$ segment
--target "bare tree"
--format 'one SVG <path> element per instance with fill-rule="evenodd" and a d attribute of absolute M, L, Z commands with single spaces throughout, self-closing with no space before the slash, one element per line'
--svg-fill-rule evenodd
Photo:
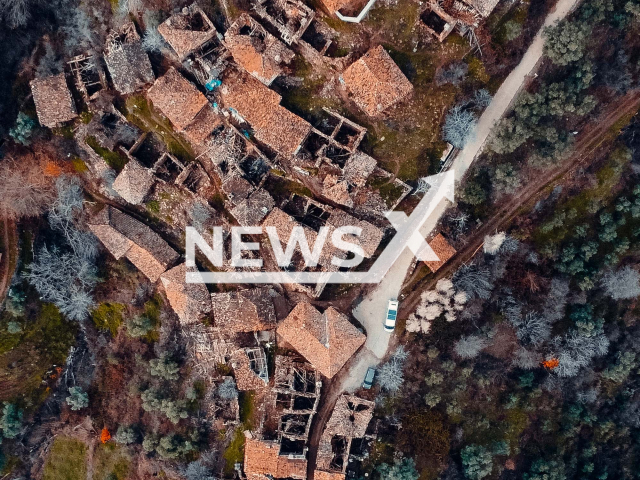
<path fill-rule="evenodd" d="M 14 29 L 26 26 L 26 25 L 30 17 L 29 9 L 30 5 L 30 0 L 0 0 L 0 14 L 10 28 Z"/>
<path fill-rule="evenodd" d="M 443 138 L 455 147 L 460 149 L 464 147 L 473 135 L 476 126 L 477 120 L 473 112 L 463 109 L 460 105 L 456 105 L 449 110 L 445 119 L 445 123 L 443 129 Z"/>
<path fill-rule="evenodd" d="M 614 272 L 610 272 L 605 275 L 602 280 L 601 283 L 608 295 L 615 300 L 630 299 L 638 297 L 640 294 L 640 274 L 634 269 L 628 266 Z"/>
<path fill-rule="evenodd" d="M 30 217 L 42 214 L 55 198 L 51 178 L 44 176 L 40 163 L 33 157 L 23 157 L 20 162 L 12 160 L 5 161 L 0 169 L 0 207 L 12 218 Z"/>
<path fill-rule="evenodd" d="M 489 298 L 493 285 L 491 281 L 489 270 L 486 267 L 473 264 L 463 264 L 456 272 L 453 277 L 453 282 L 456 288 L 467 293 L 469 300 L 477 297 L 485 300 Z"/>
<path fill-rule="evenodd" d="M 470 335 L 468 336 L 462 336 L 456 343 L 454 347 L 454 352 L 463 359 L 468 359 L 475 358 L 487 345 L 486 340 L 476 335 Z"/>

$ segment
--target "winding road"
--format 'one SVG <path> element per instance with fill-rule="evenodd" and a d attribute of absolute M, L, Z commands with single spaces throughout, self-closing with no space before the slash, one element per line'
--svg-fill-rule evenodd
<path fill-rule="evenodd" d="M 310 438 L 309 453 L 308 478 L 313 479 L 317 455 L 318 442 L 329 414 L 340 394 L 346 391 L 351 392 L 359 388 L 367 368 L 371 366 L 377 366 L 385 356 L 392 336 L 383 330 L 383 321 L 389 299 L 397 298 L 400 293 L 407 274 L 415 261 L 413 253 L 406 248 L 379 284 L 365 295 L 363 299 L 353 310 L 353 316 L 366 328 L 367 338 L 364 346 L 331 383 L 321 409 L 313 424 Z M 479 119 L 474 137 L 455 158 L 452 165 L 456 181 L 461 181 L 468 169 L 484 148 L 494 125 L 507 113 L 517 96 L 537 69 L 543 54 L 544 41 L 543 30 L 566 17 L 578 4 L 580 0 L 558 0 L 518 65 L 504 81 Z M 442 198 L 420 230 L 425 238 L 433 232 L 449 204 L 447 200 Z"/>
<path fill-rule="evenodd" d="M 544 39 L 542 30 L 568 15 L 579 2 L 579 0 L 558 0 L 556 6 L 550 13 L 517 67 L 509 74 L 496 93 L 491 103 L 482 114 L 478 122 L 474 137 L 454 159 L 452 167 L 457 182 L 461 181 L 470 166 L 482 151 L 493 127 L 507 112 L 520 91 L 537 68 L 543 54 Z M 365 366 L 366 362 L 356 363 L 353 372 L 345 386 L 346 391 L 356 388 L 368 366 L 377 364 L 385 356 L 391 337 L 383 331 L 382 323 L 388 300 L 399 295 L 406 276 L 414 261 L 414 257 L 411 251 L 405 250 L 381 282 L 365 296 L 361 303 L 356 306 L 353 311 L 354 316 L 367 330 L 367 340 L 362 358 L 376 358 Z M 421 233 L 426 237 L 434 231 L 441 217 L 447 209 L 448 201 L 442 200 L 421 229 Z"/>

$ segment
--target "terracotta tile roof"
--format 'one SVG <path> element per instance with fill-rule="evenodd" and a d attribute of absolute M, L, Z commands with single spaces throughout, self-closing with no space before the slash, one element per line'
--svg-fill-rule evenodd
<path fill-rule="evenodd" d="M 186 275 L 187 271 L 195 271 L 195 269 L 189 268 L 183 263 L 162 274 L 160 278 L 167 297 L 172 308 L 179 318 L 182 324 L 190 324 L 198 321 L 201 316 L 205 315 L 211 311 L 211 298 L 209 292 L 204 284 L 196 284 L 186 283 Z"/>
<path fill-rule="evenodd" d="M 349 187 L 348 183 L 341 179 L 336 175 L 326 175 L 323 182 L 322 196 L 331 201 L 337 204 L 345 206 L 349 208 L 353 207 L 354 204 L 349 192 Z"/>
<path fill-rule="evenodd" d="M 225 44 L 237 63 L 249 73 L 266 85 L 270 85 L 277 76 L 281 75 L 282 71 L 280 64 L 289 62 L 294 58 L 294 53 L 267 31 L 247 14 L 242 14 L 230 27 L 225 34 Z M 246 28 L 250 31 L 245 33 Z"/>
<path fill-rule="evenodd" d="M 181 75 L 175 68 L 171 67 L 163 77 L 158 78 L 154 84 L 147 92 L 147 97 L 153 104 L 158 109 L 167 117 L 178 131 L 184 130 L 189 125 L 208 102 L 205 96 L 190 82 Z"/>
<path fill-rule="evenodd" d="M 454 255 L 456 254 L 456 250 L 449 244 L 442 234 L 439 234 L 429 242 L 428 242 L 431 247 L 440 260 L 438 261 L 426 261 L 424 262 L 432 272 L 436 272 L 440 268 Z"/>
<path fill-rule="evenodd" d="M 234 110 L 251 125 L 255 138 L 279 153 L 285 155 L 291 155 L 296 153 L 307 136 L 311 129 L 311 125 L 279 104 L 281 97 L 275 92 L 267 87 L 255 78 L 244 72 L 232 72 L 224 78 L 220 91 L 224 106 Z"/>
<path fill-rule="evenodd" d="M 343 9 L 352 10 L 356 7 L 361 6 L 365 6 L 361 0 L 321 0 L 324 5 L 331 14 L 332 14 Z"/>
<path fill-rule="evenodd" d="M 373 256 L 384 235 L 383 231 L 369 222 L 362 220 L 356 218 L 343 211 L 335 209 L 331 213 L 327 221 L 336 228 L 344 226 L 355 226 L 362 229 L 360 236 L 356 237 L 351 237 L 349 240 L 361 246 L 367 258 Z M 345 235 L 345 240 L 347 239 Z"/>
<path fill-rule="evenodd" d="M 278 327 L 277 332 L 281 337 L 302 355 L 316 368 L 324 375 L 329 378 L 333 377 L 366 340 L 366 336 L 348 321 L 347 317 L 331 307 L 322 314 L 310 304 L 304 302 L 298 304 Z"/>
<path fill-rule="evenodd" d="M 346 474 L 342 473 L 334 472 L 330 472 L 318 470 L 315 470 L 314 475 L 314 480 L 346 480 Z"/>
<path fill-rule="evenodd" d="M 230 212 L 240 225 L 245 226 L 257 226 L 270 211 L 274 208 L 275 204 L 273 199 L 265 189 L 258 189 L 247 198 L 236 205 Z"/>
<path fill-rule="evenodd" d="M 244 470 L 245 474 L 249 480 L 261 480 L 266 479 L 268 474 L 275 479 L 287 478 L 300 479 L 306 479 L 307 460 L 301 459 L 289 459 L 288 457 L 278 455 L 280 446 L 279 443 L 247 438 L 245 443 L 244 462 Z"/>
<path fill-rule="evenodd" d="M 151 170 L 143 166 L 136 159 L 130 159 L 113 183 L 113 189 L 124 199 L 128 202 L 135 205 L 141 204 L 155 182 L 155 178 Z"/>
<path fill-rule="evenodd" d="M 141 41 L 132 22 L 128 22 L 118 31 L 111 35 L 107 42 L 104 57 L 105 62 L 116 90 L 123 94 L 130 94 L 147 84 L 153 82 L 155 78 L 150 61 L 147 54 L 142 47 Z"/>
<path fill-rule="evenodd" d="M 333 436 L 337 435 L 346 437 L 357 438 L 364 438 L 367 428 L 373 416 L 375 403 L 373 402 L 349 395 L 343 395 L 338 398 L 332 414 L 325 427 L 323 436 L 328 435 Z"/>
<path fill-rule="evenodd" d="M 264 389 L 267 385 L 267 383 L 262 379 L 251 369 L 250 360 L 245 349 L 239 349 L 231 354 L 230 362 L 233 369 L 238 390 L 243 391 Z"/>
<path fill-rule="evenodd" d="M 125 256 L 144 274 L 154 283 L 164 271 L 180 257 L 157 233 L 144 224 L 115 208 L 108 206 L 89 221 L 89 227 L 110 252 L 117 259 Z"/>
<path fill-rule="evenodd" d="M 341 78 L 355 103 L 370 116 L 378 116 L 388 108 L 403 99 L 412 92 L 414 88 L 381 45 L 370 50 L 363 56 L 347 68 L 343 73 Z"/>
<path fill-rule="evenodd" d="M 127 253 L 134 243 L 108 224 L 102 225 L 89 225 L 89 228 L 94 234 L 103 244 L 108 251 L 118 260 Z"/>
<path fill-rule="evenodd" d="M 213 24 L 195 2 L 191 6 L 183 8 L 181 13 L 175 14 L 170 17 L 158 27 L 158 31 L 172 48 L 176 53 L 181 61 L 205 43 L 214 37 L 217 33 Z"/>
<path fill-rule="evenodd" d="M 63 72 L 61 74 L 45 78 L 34 79 L 30 83 L 33 97 L 39 121 L 42 126 L 53 128 L 58 126 L 77 117 L 77 112 Z"/>
<path fill-rule="evenodd" d="M 223 331 L 232 333 L 268 330 L 275 328 L 276 324 L 275 311 L 269 286 L 232 292 L 216 293 L 211 294 L 211 298 L 215 325 Z"/>
<path fill-rule="evenodd" d="M 203 147 L 206 143 L 213 131 L 220 127 L 223 123 L 221 116 L 215 112 L 214 108 L 210 105 L 207 105 L 199 112 L 195 118 L 184 130 L 184 134 L 192 145 L 196 147 Z"/>

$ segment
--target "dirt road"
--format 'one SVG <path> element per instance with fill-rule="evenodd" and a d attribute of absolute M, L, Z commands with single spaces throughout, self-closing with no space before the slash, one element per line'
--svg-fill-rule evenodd
<path fill-rule="evenodd" d="M 582 131 L 576 140 L 575 148 L 570 157 L 558 167 L 533 180 L 518 192 L 517 197 L 510 199 L 489 218 L 466 242 L 464 248 L 457 252 L 436 274 L 428 279 L 413 285 L 401 304 L 399 317 L 406 318 L 416 307 L 420 299 L 420 293 L 426 289 L 433 288 L 438 279 L 452 276 L 459 266 L 471 259 L 482 244 L 485 236 L 503 230 L 519 215 L 531 207 L 539 200 L 547 196 L 551 188 L 571 173 L 591 162 L 597 155 L 598 149 L 617 132 L 612 132 L 610 128 L 622 119 L 638 112 L 640 105 L 640 92 L 634 90 L 611 105 L 596 119 L 590 122 Z"/>
<path fill-rule="evenodd" d="M 16 266 L 17 252 L 17 234 L 15 222 L 5 215 L 0 216 L 0 222 L 2 230 L 2 251 L 0 251 L 2 257 L 0 260 L 0 303 L 2 303 L 8 290 Z"/>

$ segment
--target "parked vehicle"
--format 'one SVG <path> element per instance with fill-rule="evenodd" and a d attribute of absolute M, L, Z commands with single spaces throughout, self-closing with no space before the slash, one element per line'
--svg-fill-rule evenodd
<path fill-rule="evenodd" d="M 384 326 L 385 331 L 389 332 L 393 332 L 396 323 L 396 319 L 397 315 L 399 302 L 396 300 L 389 300 L 388 305 Z"/>
<path fill-rule="evenodd" d="M 367 389 L 371 389 L 375 375 L 376 371 L 374 367 L 369 367 L 365 375 L 365 377 L 363 381 L 362 388 Z"/>

